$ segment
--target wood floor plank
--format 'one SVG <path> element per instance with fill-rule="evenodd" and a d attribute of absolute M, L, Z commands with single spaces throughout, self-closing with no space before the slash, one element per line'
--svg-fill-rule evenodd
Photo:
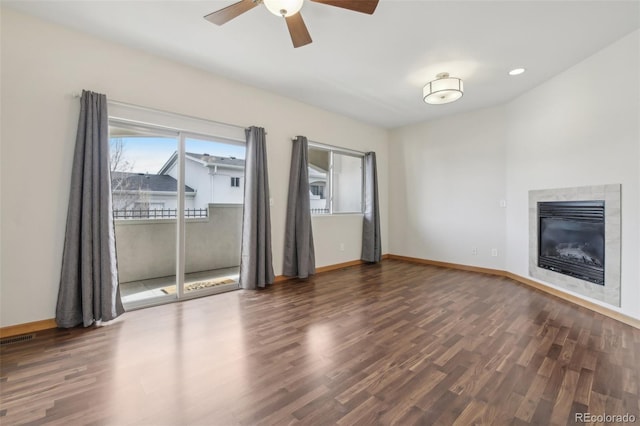
<path fill-rule="evenodd" d="M 583 368 L 580 372 L 576 389 L 576 393 L 574 397 L 574 401 L 583 405 L 587 407 L 590 405 L 590 397 L 592 389 L 593 377 L 593 371 Z"/>
<path fill-rule="evenodd" d="M 572 404 L 576 390 L 579 374 L 574 371 L 567 370 L 564 375 L 551 415 L 551 422 L 554 424 L 563 424 L 567 420 L 570 413 Z"/>
<path fill-rule="evenodd" d="M 534 414 L 544 389 L 546 381 L 545 377 L 537 374 L 533 379 L 533 381 L 529 383 L 528 390 L 524 396 L 523 402 L 518 408 L 514 416 L 526 422 L 530 422 Z"/>
<path fill-rule="evenodd" d="M 640 416 L 640 331 L 502 277 L 388 259 L 377 265 L 361 265 L 319 274 L 306 280 L 289 280 L 260 291 L 240 291 L 130 312 L 109 324 L 87 329 L 39 331 L 34 340 L 0 346 L 0 424 L 98 425 L 201 424 L 216 426 L 290 424 L 313 425 L 428 424 L 529 425 L 574 424 L 576 413 Z"/>

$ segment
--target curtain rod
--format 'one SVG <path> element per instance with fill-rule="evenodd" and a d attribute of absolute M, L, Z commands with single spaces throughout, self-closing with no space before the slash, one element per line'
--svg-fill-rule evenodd
<path fill-rule="evenodd" d="M 200 117 L 193 116 L 185 114 L 177 113 L 159 109 L 147 107 L 116 100 L 112 100 L 107 97 L 107 102 L 112 104 L 139 109 L 145 111 L 163 113 L 190 119 L 206 121 L 220 125 L 225 126 L 241 129 L 248 129 L 248 127 L 207 119 Z M 71 94 L 75 98 L 80 98 L 82 93 L 75 92 Z"/>

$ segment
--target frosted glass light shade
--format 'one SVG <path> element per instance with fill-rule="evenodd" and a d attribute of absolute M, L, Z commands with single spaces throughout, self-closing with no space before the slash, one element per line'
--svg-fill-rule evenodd
<path fill-rule="evenodd" d="M 299 12 L 303 4 L 303 0 L 263 0 L 263 2 L 269 11 L 275 15 L 282 17 L 288 17 L 293 15 Z"/>
<path fill-rule="evenodd" d="M 442 73 L 437 75 L 437 79 L 430 82 L 423 87 L 423 98 L 426 103 L 431 104 L 444 104 L 452 102 L 462 97 L 463 95 L 463 83 L 461 79 L 453 77 L 449 77 L 449 73 Z"/>

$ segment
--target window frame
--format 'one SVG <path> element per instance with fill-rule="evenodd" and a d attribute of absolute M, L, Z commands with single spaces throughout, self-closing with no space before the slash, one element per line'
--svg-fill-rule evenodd
<path fill-rule="evenodd" d="M 145 131 L 151 131 L 155 134 L 175 138 L 178 164 L 178 180 L 177 191 L 178 202 L 175 219 L 153 219 L 153 223 L 176 222 L 176 284 L 176 290 L 175 295 L 156 296 L 138 301 L 132 301 L 126 304 L 127 310 L 192 299 L 238 288 L 240 284 L 218 286 L 190 294 L 185 292 L 186 254 L 186 226 L 187 220 L 196 222 L 201 219 L 187 219 L 185 213 L 185 155 L 187 139 L 198 139 L 215 141 L 233 145 L 246 146 L 245 128 L 240 126 L 134 105 L 116 101 L 108 101 L 109 115 L 108 113 L 109 126 L 115 126 L 127 129 Z M 134 225 L 142 223 L 122 220 L 121 225 Z"/>
<path fill-rule="evenodd" d="M 365 164 L 364 159 L 365 153 L 358 151 L 320 143 L 311 141 L 308 141 L 308 148 L 328 152 L 329 158 L 329 169 L 327 172 L 327 182 L 325 186 L 325 195 L 328 200 L 329 213 L 310 213 L 314 216 L 349 215 L 360 215 L 364 214 L 365 200 Z M 334 154 L 352 157 L 359 158 L 361 162 L 361 168 L 360 211 L 356 211 L 334 212 Z"/>

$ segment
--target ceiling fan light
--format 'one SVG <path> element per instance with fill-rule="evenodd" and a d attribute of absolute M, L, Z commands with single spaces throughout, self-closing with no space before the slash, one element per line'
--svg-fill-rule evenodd
<path fill-rule="evenodd" d="M 303 4 L 303 0 L 263 0 L 263 2 L 267 8 L 270 12 L 277 16 L 284 17 L 288 17 L 294 15 L 299 12 Z"/>
<path fill-rule="evenodd" d="M 442 73 L 437 75 L 437 79 L 430 82 L 423 87 L 423 101 L 429 104 L 444 104 L 453 102 L 462 97 L 464 92 L 463 83 L 461 79 L 453 77 L 449 77 L 449 73 Z"/>

